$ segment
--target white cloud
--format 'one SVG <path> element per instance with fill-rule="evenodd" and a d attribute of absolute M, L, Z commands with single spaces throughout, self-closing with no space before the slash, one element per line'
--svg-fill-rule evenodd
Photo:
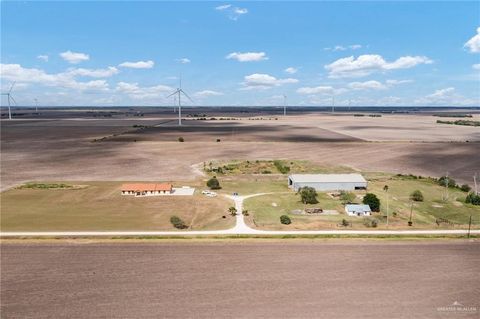
<path fill-rule="evenodd" d="M 38 54 L 37 59 L 44 61 L 44 62 L 48 62 L 49 60 L 49 56 L 47 55 L 39 55 Z"/>
<path fill-rule="evenodd" d="M 332 52 L 340 51 L 344 51 L 349 49 L 352 50 L 356 50 L 362 48 L 362 45 L 357 44 L 353 44 L 353 45 L 344 46 L 340 45 L 337 45 L 333 47 L 327 47 L 323 49 L 326 51 L 334 51 Z"/>
<path fill-rule="evenodd" d="M 225 13 L 226 15 L 230 20 L 237 21 L 239 17 L 248 13 L 248 9 L 245 8 L 235 7 L 230 4 L 224 4 L 226 5 L 222 5 L 215 7 L 215 10 L 220 11 Z"/>
<path fill-rule="evenodd" d="M 461 95 L 456 92 L 455 88 L 451 87 L 446 88 L 437 90 L 433 93 L 419 99 L 415 100 L 415 104 L 420 105 L 450 106 L 458 106 L 469 105 L 471 106 L 480 104 L 480 100 L 477 98 L 476 100 L 467 98 Z"/>
<path fill-rule="evenodd" d="M 335 89 L 331 86 L 318 86 L 316 87 L 303 87 L 296 90 L 296 92 L 300 94 L 311 95 L 324 94 L 328 94 L 330 95 L 334 93 L 335 91 Z"/>
<path fill-rule="evenodd" d="M 289 67 L 284 70 L 285 72 L 290 74 L 294 74 L 298 72 L 298 68 L 293 67 Z"/>
<path fill-rule="evenodd" d="M 191 62 L 191 60 L 187 58 L 179 58 L 181 59 L 177 59 L 176 61 L 182 64 L 187 64 Z"/>
<path fill-rule="evenodd" d="M 82 68 L 70 69 L 69 68 L 68 73 L 74 76 L 81 76 L 99 78 L 111 77 L 112 76 L 119 73 L 118 69 L 115 67 L 109 67 L 106 69 L 86 69 Z"/>
<path fill-rule="evenodd" d="M 358 82 L 353 82 L 348 84 L 348 87 L 355 90 L 383 90 L 387 88 L 388 87 L 378 81 L 370 80 L 372 81 Z"/>
<path fill-rule="evenodd" d="M 252 74 L 244 77 L 243 86 L 244 84 L 243 90 L 256 89 L 266 89 L 271 88 L 276 86 L 280 86 L 284 84 L 288 84 L 297 83 L 299 80 L 292 78 L 278 79 L 273 76 L 266 74 L 261 74 L 255 73 L 257 74 Z"/>
<path fill-rule="evenodd" d="M 79 74 L 70 71 L 53 74 L 49 74 L 40 69 L 30 68 L 25 68 L 18 64 L 0 64 L 1 72 L 1 78 L 7 80 L 16 81 L 20 83 L 34 83 L 47 86 L 72 89 L 84 91 L 85 90 L 106 91 L 109 89 L 108 84 L 105 80 L 97 80 L 86 82 L 79 82 L 74 77 Z"/>
<path fill-rule="evenodd" d="M 174 89 L 171 87 L 163 85 L 159 85 L 147 87 L 141 87 L 136 83 L 118 82 L 115 90 L 118 92 L 127 94 L 131 98 L 139 100 L 144 99 L 151 99 L 155 98 L 165 100 L 165 94 L 173 92 Z"/>
<path fill-rule="evenodd" d="M 224 5 L 222 5 L 215 7 L 215 11 L 216 10 L 222 11 L 228 9 L 232 7 L 232 5 L 228 4 Z"/>
<path fill-rule="evenodd" d="M 240 62 L 248 62 L 257 61 L 268 60 L 268 57 L 267 57 L 265 52 L 248 52 L 242 53 L 238 52 L 234 52 L 229 54 L 226 56 L 226 59 L 232 59 L 236 60 Z"/>
<path fill-rule="evenodd" d="M 475 35 L 469 40 L 464 44 L 464 48 L 468 48 L 471 53 L 480 53 L 480 27 L 478 27 L 476 31 L 477 31 L 477 34 Z"/>
<path fill-rule="evenodd" d="M 194 93 L 194 96 L 197 98 L 205 98 L 213 96 L 218 96 L 225 95 L 221 92 L 210 90 L 204 90 L 202 91 L 201 91 Z"/>
<path fill-rule="evenodd" d="M 410 83 L 414 81 L 412 80 L 399 80 L 389 79 L 385 82 L 388 86 L 392 86 L 401 84 Z"/>
<path fill-rule="evenodd" d="M 325 65 L 325 69 L 329 71 L 329 77 L 333 78 L 350 77 L 360 77 L 368 75 L 378 71 L 384 71 L 398 69 L 405 69 L 413 67 L 419 64 L 430 64 L 434 62 L 425 56 L 409 56 L 401 57 L 392 62 L 385 61 L 381 55 L 360 55 L 356 59 L 352 56 L 339 59 L 330 64 Z"/>
<path fill-rule="evenodd" d="M 472 68 L 476 70 L 480 70 L 480 64 L 476 64 L 472 65 Z"/>
<path fill-rule="evenodd" d="M 73 52 L 69 50 L 69 51 L 64 52 L 60 53 L 60 57 L 66 61 L 72 64 L 77 64 L 83 61 L 87 61 L 90 58 L 88 54 L 83 53 L 79 53 Z"/>
<path fill-rule="evenodd" d="M 154 61 L 150 60 L 147 61 L 128 62 L 124 62 L 118 65 L 121 67 L 138 69 L 148 69 L 153 68 L 154 64 Z"/>

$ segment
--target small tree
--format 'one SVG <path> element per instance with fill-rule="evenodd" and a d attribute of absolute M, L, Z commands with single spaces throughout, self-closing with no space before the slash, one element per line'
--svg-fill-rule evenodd
<path fill-rule="evenodd" d="M 249 216 L 249 214 L 248 210 L 243 210 L 242 213 L 242 215 L 247 216 Z"/>
<path fill-rule="evenodd" d="M 350 224 L 346 219 L 342 219 L 341 225 L 344 227 L 348 227 Z"/>
<path fill-rule="evenodd" d="M 456 187 L 456 182 L 455 180 L 451 178 L 446 176 L 443 176 L 438 179 L 438 184 L 445 187 L 446 186 L 452 188 Z"/>
<path fill-rule="evenodd" d="M 213 177 L 207 181 L 207 185 L 210 189 L 214 190 L 221 189 L 220 183 L 219 182 L 215 175 L 214 177 Z"/>
<path fill-rule="evenodd" d="M 347 204 L 351 203 L 355 200 L 356 196 L 354 193 L 342 191 L 340 193 L 340 199 L 342 203 L 343 204 Z"/>
<path fill-rule="evenodd" d="M 232 216 L 236 216 L 237 214 L 237 209 L 235 207 L 231 206 L 228 210 L 229 212 Z"/>
<path fill-rule="evenodd" d="M 171 216 L 170 221 L 175 228 L 180 229 L 184 229 L 188 228 L 184 221 L 177 216 Z"/>
<path fill-rule="evenodd" d="M 465 184 L 461 185 L 460 189 L 464 192 L 468 192 L 472 189 L 471 188 L 468 184 Z"/>
<path fill-rule="evenodd" d="M 318 203 L 317 197 L 316 199 L 317 194 L 315 189 L 311 187 L 303 187 L 299 189 L 299 195 L 300 193 L 302 203 L 307 204 L 314 204 Z"/>
<path fill-rule="evenodd" d="M 372 211 L 375 212 L 379 212 L 380 210 L 380 201 L 376 195 L 372 193 L 368 193 L 364 196 L 363 200 L 363 204 L 369 205 Z"/>
<path fill-rule="evenodd" d="M 480 205 L 480 195 L 473 193 L 475 192 L 470 192 L 466 197 L 465 202 L 468 203 L 475 205 Z"/>
<path fill-rule="evenodd" d="M 280 218 L 281 225 L 282 224 L 288 225 L 291 224 L 291 218 L 290 220 L 289 216 L 285 215 L 281 215 Z"/>
<path fill-rule="evenodd" d="M 179 137 L 178 140 L 180 142 L 184 142 L 184 138 L 183 137 Z"/>
<path fill-rule="evenodd" d="M 422 192 L 419 190 L 414 190 L 410 195 L 410 199 L 417 202 L 423 202 L 424 198 Z"/>

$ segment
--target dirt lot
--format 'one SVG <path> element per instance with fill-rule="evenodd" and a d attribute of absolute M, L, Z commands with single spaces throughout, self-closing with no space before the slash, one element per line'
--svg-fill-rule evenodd
<path fill-rule="evenodd" d="M 480 261 L 480 246 L 478 242 L 456 241 L 385 242 L 379 241 L 302 241 L 283 242 L 189 243 L 43 244 L 1 244 L 1 317 L 70 318 L 77 317 L 94 318 L 160 318 L 371 318 L 478 318 L 480 309 L 480 280 L 478 274 L 478 265 Z M 445 312 L 455 301 L 469 308 L 469 312 Z"/>
<path fill-rule="evenodd" d="M 68 112 L 56 111 L 36 119 L 1 120 L 1 190 L 5 189 L 23 182 L 34 180 L 108 181 L 131 180 L 184 180 L 196 178 L 191 165 L 215 159 L 221 160 L 240 159 L 291 159 L 308 160 L 319 164 L 342 165 L 369 171 L 380 171 L 438 176 L 444 175 L 447 171 L 460 182 L 472 183 L 472 176 L 480 166 L 480 159 L 477 155 L 480 144 L 479 128 L 434 124 L 437 118 L 429 115 L 385 115 L 380 118 L 341 116 L 314 113 L 290 116 L 286 118 L 261 115 L 265 120 L 247 120 L 254 116 L 248 113 L 243 120 L 229 121 L 185 121 L 182 128 L 177 128 L 172 114 L 150 114 L 148 109 L 144 117 L 133 117 L 93 118 L 84 112 Z M 184 137 L 185 143 L 177 142 L 179 136 Z M 134 128 L 133 125 L 143 125 L 149 128 Z"/>

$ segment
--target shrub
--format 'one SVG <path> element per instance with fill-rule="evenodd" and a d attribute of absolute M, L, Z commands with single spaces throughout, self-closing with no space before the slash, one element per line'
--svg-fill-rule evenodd
<path fill-rule="evenodd" d="M 184 138 L 183 137 L 179 137 L 178 140 L 180 142 L 184 142 Z"/>
<path fill-rule="evenodd" d="M 422 192 L 419 190 L 414 190 L 410 195 L 410 199 L 414 201 L 421 202 L 423 202 L 424 198 Z"/>
<path fill-rule="evenodd" d="M 470 192 L 466 197 L 465 202 L 468 203 L 475 205 L 480 205 L 480 195 L 473 193 L 475 192 Z"/>
<path fill-rule="evenodd" d="M 446 176 L 443 176 L 438 179 L 438 184 L 442 186 L 446 186 L 448 183 L 448 187 L 452 188 L 456 187 L 456 182 L 455 180 L 451 178 Z"/>
<path fill-rule="evenodd" d="M 340 193 L 340 199 L 342 203 L 343 204 L 347 204 L 351 203 L 355 200 L 356 196 L 354 193 L 342 191 Z"/>
<path fill-rule="evenodd" d="M 291 218 L 290 220 L 289 216 L 285 215 L 281 215 L 280 218 L 281 225 L 282 224 L 288 225 L 291 224 Z"/>
<path fill-rule="evenodd" d="M 218 180 L 215 176 L 213 177 L 207 181 L 207 187 L 208 187 L 213 190 L 221 189 L 221 188 L 220 184 Z"/>
<path fill-rule="evenodd" d="M 363 204 L 369 205 L 372 211 L 375 212 L 379 212 L 380 210 L 380 201 L 376 195 L 372 193 L 368 193 L 364 196 L 363 200 Z"/>
<path fill-rule="evenodd" d="M 367 227 L 369 227 L 376 228 L 378 225 L 378 220 L 374 218 L 364 218 L 363 224 Z"/>
<path fill-rule="evenodd" d="M 177 216 L 171 216 L 170 221 L 175 228 L 180 229 L 184 229 L 188 228 L 184 221 Z"/>
<path fill-rule="evenodd" d="M 236 216 L 237 214 L 237 209 L 235 207 L 231 206 L 228 210 L 229 212 L 232 216 Z"/>
<path fill-rule="evenodd" d="M 278 160 L 275 160 L 274 162 L 274 166 L 277 168 L 280 173 L 285 174 L 289 173 L 290 171 L 290 167 L 282 164 L 282 162 Z"/>
<path fill-rule="evenodd" d="M 248 210 L 243 210 L 242 213 L 242 215 L 247 216 L 249 216 L 249 214 Z"/>
<path fill-rule="evenodd" d="M 221 142 L 221 139 L 216 139 L 216 142 Z"/>
<path fill-rule="evenodd" d="M 350 224 L 346 219 L 342 219 L 341 225 L 344 227 L 348 227 Z"/>
<path fill-rule="evenodd" d="M 299 189 L 299 195 L 300 193 L 302 203 L 307 204 L 314 204 L 318 203 L 317 197 L 316 199 L 317 194 L 315 189 L 311 187 L 303 187 Z"/>
<path fill-rule="evenodd" d="M 464 192 L 468 192 L 472 189 L 471 188 L 468 184 L 465 184 L 461 185 L 460 189 Z"/>

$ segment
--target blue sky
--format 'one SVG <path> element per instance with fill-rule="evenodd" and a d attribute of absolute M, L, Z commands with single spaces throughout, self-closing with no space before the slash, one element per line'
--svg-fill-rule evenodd
<path fill-rule="evenodd" d="M 337 105 L 480 105 L 480 5 L 479 1 L 465 2 L 185 2 L 26 2 L 1 1 L 1 86 L 4 93 L 15 80 L 14 96 L 19 105 L 33 105 L 36 97 L 41 105 L 166 105 L 174 103 L 165 97 L 178 86 L 180 73 L 184 90 L 191 95 L 196 105 L 283 105 L 283 95 L 288 95 L 288 105 L 331 105 L 333 96 Z"/>

